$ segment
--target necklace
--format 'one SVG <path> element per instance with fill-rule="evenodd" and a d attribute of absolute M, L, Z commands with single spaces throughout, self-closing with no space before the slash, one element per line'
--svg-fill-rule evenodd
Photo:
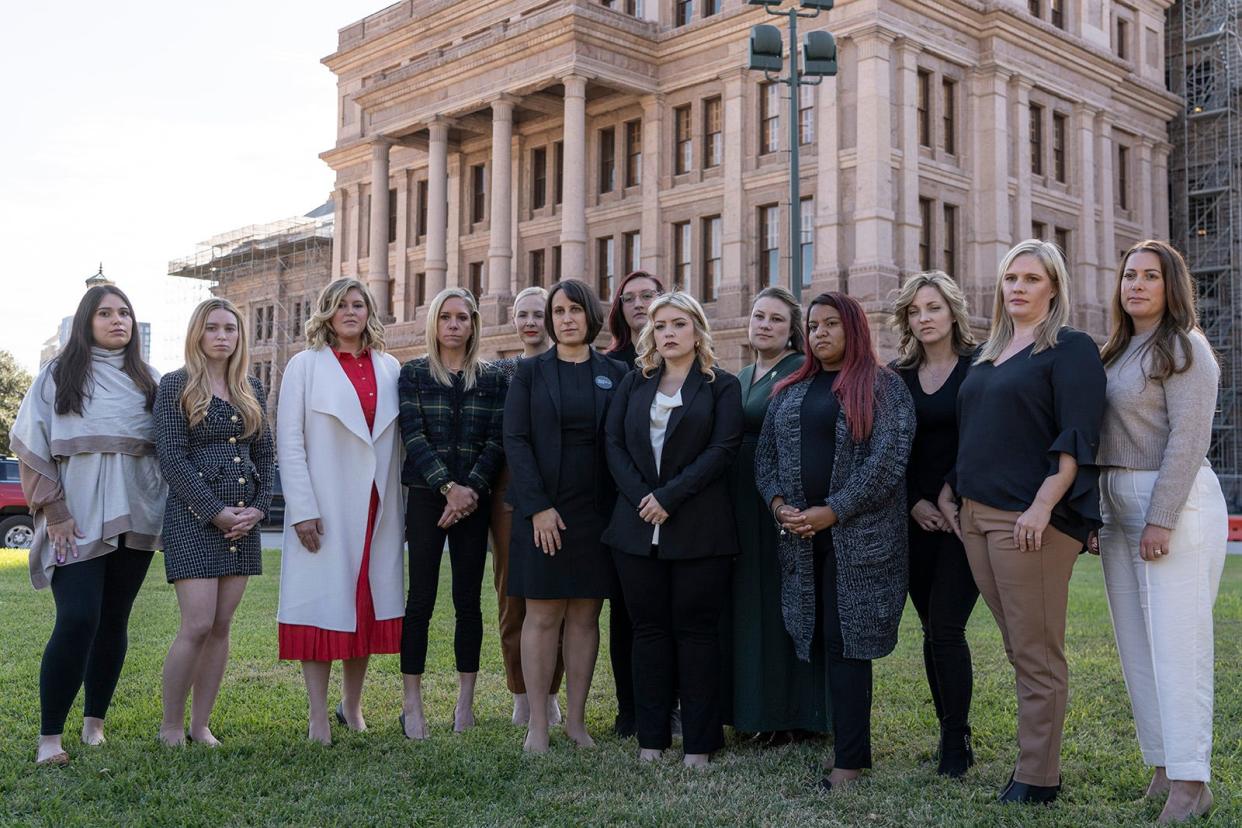
<path fill-rule="evenodd" d="M 934 390 L 938 390 L 952 373 L 957 364 L 955 361 L 943 367 L 935 367 L 927 363 L 920 365 L 919 372 L 921 383 L 925 390 L 930 385 Z"/>

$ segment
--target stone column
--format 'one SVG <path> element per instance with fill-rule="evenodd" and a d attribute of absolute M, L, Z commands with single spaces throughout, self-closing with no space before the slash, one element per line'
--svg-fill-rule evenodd
<path fill-rule="evenodd" d="M 380 316 L 386 318 L 391 315 L 388 286 L 389 274 L 388 264 L 389 188 L 389 155 L 392 142 L 380 136 L 372 139 L 369 259 L 367 284 L 373 296 Z"/>
<path fill-rule="evenodd" d="M 917 105 L 917 56 L 921 48 L 908 38 L 902 37 L 897 42 L 897 81 L 899 114 L 898 133 L 902 156 L 898 187 L 899 216 L 897 221 L 898 265 L 904 272 L 911 273 L 919 270 L 918 249 L 921 219 L 919 211 L 919 168 L 920 154 L 918 140 Z M 833 85 L 833 80 L 827 79 L 824 85 Z"/>
<path fill-rule="evenodd" d="M 1153 189 L 1153 142 L 1148 138 L 1144 136 L 1138 140 L 1138 190 L 1139 196 L 1136 200 L 1139 208 L 1139 221 L 1141 229 L 1141 235 L 1145 238 L 1151 238 L 1154 234 L 1155 215 L 1154 210 L 1156 199 L 1156 194 Z"/>
<path fill-rule="evenodd" d="M 872 316 L 885 312 L 889 292 L 898 286 L 898 271 L 893 254 L 895 214 L 893 207 L 891 96 L 892 46 L 895 36 L 888 31 L 872 28 L 859 34 L 855 42 L 857 53 L 857 89 L 869 91 L 859 96 L 857 111 L 857 158 L 855 192 L 854 260 L 849 269 L 849 291 Z"/>
<path fill-rule="evenodd" d="M 427 223 L 425 249 L 426 298 L 428 302 L 446 286 L 447 260 L 447 155 L 448 121 L 437 119 L 429 125 L 428 190 Z"/>
<path fill-rule="evenodd" d="M 1078 238 L 1073 250 L 1064 251 L 1073 275 L 1079 277 L 1074 280 L 1075 290 L 1074 304 L 1078 312 L 1075 322 L 1089 330 L 1099 330 L 1096 325 L 1100 307 L 1099 280 L 1091 278 L 1099 268 L 1096 213 L 1097 167 L 1095 156 L 1095 121 L 1098 110 L 1079 102 L 1073 107 L 1074 128 L 1078 135 L 1079 160 L 1073 177 L 1077 182 L 1081 203 Z"/>
<path fill-rule="evenodd" d="M 1030 238 L 1032 234 L 1032 220 L 1030 122 L 1030 92 L 1033 85 L 1022 76 L 1015 74 L 1010 77 L 1009 93 L 1013 108 L 1012 121 L 1014 128 L 1014 144 L 1016 149 L 1014 177 L 1016 185 L 1013 238 L 1018 241 Z"/>
<path fill-rule="evenodd" d="M 343 274 L 355 278 L 360 277 L 358 263 L 360 256 L 362 223 L 361 218 L 362 199 L 361 184 L 356 182 L 348 191 L 348 220 L 345 230 L 348 240 L 343 263 Z"/>
<path fill-rule="evenodd" d="M 1011 232 L 1008 189 L 1009 174 L 1008 79 L 994 65 L 975 72 L 971 77 L 974 156 L 974 191 L 969 201 L 969 209 L 973 211 L 974 241 L 964 246 L 973 253 L 970 258 L 962 257 L 969 270 L 952 275 L 965 285 L 972 285 L 972 294 L 983 297 L 986 288 L 991 287 L 998 266 L 1010 246 Z"/>
<path fill-rule="evenodd" d="M 840 125 L 838 106 L 838 78 L 825 78 L 818 88 L 816 107 L 817 168 L 815 237 L 814 242 L 813 293 L 841 290 L 840 231 L 839 143 Z"/>
<path fill-rule="evenodd" d="M 662 228 L 659 204 L 662 148 L 662 125 L 663 95 L 654 94 L 642 96 L 641 102 L 643 111 L 642 119 L 642 212 L 640 228 L 640 268 L 654 274 L 663 274 L 663 258 L 660 241 Z M 609 297 L 600 297 L 607 302 Z"/>
<path fill-rule="evenodd" d="M 396 183 L 396 230 L 394 274 L 395 287 L 392 313 L 396 321 L 406 321 L 413 318 L 414 310 L 407 302 L 407 297 L 411 296 L 411 292 L 408 288 L 409 273 L 407 249 L 409 245 L 410 184 L 411 170 L 403 169 L 398 171 Z"/>
<path fill-rule="evenodd" d="M 1157 141 L 1153 146 L 1152 199 L 1154 203 L 1154 211 L 1152 237 L 1160 239 L 1170 239 L 1169 213 L 1171 196 L 1168 179 L 1168 159 L 1172 146 L 1164 141 Z"/>
<path fill-rule="evenodd" d="M 510 162 L 513 171 L 510 204 L 510 235 L 513 253 L 508 290 L 508 296 L 515 296 L 525 285 L 519 285 L 520 280 L 519 273 L 523 268 L 524 252 L 519 231 L 520 205 L 520 193 L 527 189 L 526 178 L 522 163 L 524 144 L 521 134 L 515 134 L 511 143 Z"/>
<path fill-rule="evenodd" d="M 1114 187 L 1112 121 L 1103 111 L 1096 113 L 1095 121 L 1097 144 L 1097 164 L 1099 179 L 1099 199 L 1101 219 L 1100 225 L 1099 252 L 1097 259 L 1101 264 L 1101 277 L 1106 279 L 1114 264 L 1118 253 L 1116 248 L 1115 227 L 1116 199 Z"/>
<path fill-rule="evenodd" d="M 562 78 L 564 86 L 564 152 L 562 220 L 561 244 L 562 248 L 562 277 L 586 279 L 586 252 L 587 236 L 585 212 L 586 208 L 586 131 L 585 100 L 586 78 L 571 74 Z"/>
<path fill-rule="evenodd" d="M 341 270 L 345 239 L 347 238 L 347 206 L 348 192 L 343 188 L 337 188 L 333 193 L 334 212 L 332 261 L 331 265 L 330 278 L 334 280 L 341 278 Z"/>
<path fill-rule="evenodd" d="M 483 290 L 484 295 L 507 294 L 509 290 L 513 256 L 511 231 L 513 100 L 503 96 L 491 103 L 492 113 L 491 191 L 489 233 L 488 264 Z"/>
<path fill-rule="evenodd" d="M 464 189 L 467 185 L 467 173 L 464 154 L 460 150 L 452 153 L 448 160 L 447 189 L 448 193 L 447 206 L 446 261 L 446 286 L 467 287 L 465 277 L 462 273 L 460 247 L 463 214 L 467 208 Z"/>
<path fill-rule="evenodd" d="M 745 230 L 748 205 L 743 187 L 743 176 L 746 129 L 745 89 L 748 75 L 745 70 L 738 69 L 723 74 L 722 125 L 723 133 L 721 243 L 722 247 L 721 284 L 717 299 L 716 318 L 734 318 L 746 314 L 753 283 L 747 263 L 747 235 Z"/>

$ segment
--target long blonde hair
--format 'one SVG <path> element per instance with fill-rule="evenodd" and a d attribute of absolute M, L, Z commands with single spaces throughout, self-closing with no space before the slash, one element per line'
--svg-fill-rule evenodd
<path fill-rule="evenodd" d="M 656 312 L 663 308 L 670 306 L 686 312 L 691 319 L 698 342 L 695 351 L 700 370 L 712 381 L 716 377 L 713 369 L 716 359 L 713 348 L 713 340 L 704 310 L 697 300 L 689 294 L 680 290 L 659 295 L 648 307 L 648 320 L 638 336 L 636 365 L 641 370 L 644 377 L 649 377 L 660 368 L 664 361 L 656 347 L 654 329 Z"/>
<path fill-rule="evenodd" d="M 466 346 L 465 363 L 463 367 L 464 389 L 468 390 L 474 387 L 481 367 L 487 364 L 478 357 L 481 344 L 481 318 L 475 298 L 469 290 L 458 287 L 451 287 L 443 290 L 435 296 L 430 304 L 426 319 L 426 341 L 428 365 L 433 378 L 442 385 L 449 386 L 453 384 L 451 372 L 445 367 L 440 352 L 440 345 L 437 338 L 438 318 L 444 303 L 453 298 L 459 298 L 465 303 L 471 320 L 472 330 Z"/>
<path fill-rule="evenodd" d="M 371 293 L 361 281 L 350 278 L 343 278 L 331 282 L 322 289 L 316 300 L 316 307 L 304 327 L 308 348 L 317 350 L 325 346 L 336 347 L 337 337 L 331 326 L 331 320 L 349 290 L 358 290 L 362 296 L 367 309 L 367 321 L 361 337 L 362 347 L 382 352 L 385 346 L 384 327 L 378 317 L 376 303 Z"/>
<path fill-rule="evenodd" d="M 909 320 L 909 310 L 919 289 L 929 286 L 937 290 L 948 306 L 953 320 L 952 343 L 954 352 L 960 356 L 970 353 L 975 349 L 976 341 L 970 329 L 967 302 L 961 287 L 946 273 L 937 269 L 911 275 L 895 294 L 891 326 L 899 335 L 897 367 L 906 368 L 920 365 L 925 358 L 922 342 L 915 336 Z"/>
<path fill-rule="evenodd" d="M 1039 324 L 1035 332 L 1033 354 L 1055 347 L 1060 329 L 1068 324 L 1070 316 L 1070 277 L 1062 254 L 1058 246 L 1052 242 L 1035 239 L 1028 239 L 1017 244 L 1008 251 L 1001 261 L 996 282 L 993 314 L 988 337 L 975 360 L 975 364 L 996 360 L 1011 343 L 1014 333 L 1013 323 L 1006 309 L 1003 291 L 1004 276 L 1018 256 L 1029 254 L 1037 257 L 1053 284 L 1055 289 L 1046 318 Z"/>
<path fill-rule="evenodd" d="M 205 417 L 213 396 L 207 369 L 207 358 L 202 349 L 201 344 L 209 315 L 216 310 L 226 310 L 236 318 L 238 329 L 237 346 L 227 361 L 225 373 L 231 404 L 240 414 L 243 427 L 243 438 L 257 435 L 262 427 L 264 414 L 247 376 L 249 361 L 247 333 L 241 314 L 231 302 L 223 298 L 211 298 L 200 303 L 192 313 L 185 341 L 185 361 L 186 383 L 180 401 L 190 428 L 197 426 Z"/>

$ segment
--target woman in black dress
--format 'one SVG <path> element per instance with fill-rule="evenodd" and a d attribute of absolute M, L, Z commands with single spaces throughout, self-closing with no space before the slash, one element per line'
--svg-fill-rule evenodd
<path fill-rule="evenodd" d="M 503 421 L 504 449 L 512 476 L 508 497 L 515 508 L 510 546 L 509 594 L 527 600 L 522 632 L 522 665 L 530 710 L 525 750 L 544 753 L 548 746 L 547 698 L 555 666 L 562 622 L 564 626 L 563 649 L 568 697 L 566 733 L 579 746 L 594 744 L 585 727 L 585 707 L 598 651 L 598 619 L 603 599 L 612 595 L 614 575 L 609 553 L 600 540 L 616 495 L 604 455 L 603 423 L 613 392 L 628 368 L 596 352 L 590 345 L 604 322 L 598 301 L 586 283 L 567 279 L 550 288 L 545 320 L 555 346 L 541 355 L 518 362 L 507 396 Z"/>
<path fill-rule="evenodd" d="M 971 656 L 964 632 L 979 595 L 961 542 L 936 505 L 943 484 L 955 461 L 957 446 L 956 394 L 968 372 L 975 344 L 969 325 L 965 299 L 959 286 L 945 272 L 933 271 L 910 276 L 895 299 L 892 325 L 899 335 L 899 357 L 892 365 L 905 381 L 915 404 L 917 426 L 906 477 L 909 514 L 910 595 L 923 629 L 923 655 L 926 674 L 940 727 L 938 774 L 960 778 L 974 762 L 970 739 L 969 714 L 973 684 Z"/>
<path fill-rule="evenodd" d="M 251 575 L 262 574 L 262 554 L 258 524 L 269 510 L 273 484 L 274 450 L 266 415 L 266 398 L 260 381 L 245 374 L 249 363 L 247 342 L 241 316 L 229 301 L 215 297 L 198 305 L 191 318 L 185 346 L 185 366 L 162 377 L 154 409 L 157 431 L 156 449 L 169 491 L 162 532 L 167 580 L 174 584 L 181 613 L 180 625 L 163 667 L 163 717 L 159 737 L 166 745 L 181 745 L 188 739 L 217 747 L 208 723 L 227 665 L 230 623 Z M 190 730 L 185 730 L 185 703 L 192 691 Z"/>

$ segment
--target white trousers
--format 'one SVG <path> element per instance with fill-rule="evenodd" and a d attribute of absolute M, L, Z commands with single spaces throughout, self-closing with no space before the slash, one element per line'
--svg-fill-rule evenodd
<path fill-rule="evenodd" d="M 1151 491 L 1158 472 L 1105 468 L 1100 481 L 1103 526 L 1098 535 L 1109 606 L 1144 763 L 1164 767 L 1170 780 L 1209 781 L 1212 740 L 1214 648 L 1212 615 L 1226 556 L 1228 514 L 1218 479 L 1210 467 L 1199 471 L 1172 533 L 1167 555 L 1154 562 L 1142 561 L 1139 552 Z"/>

